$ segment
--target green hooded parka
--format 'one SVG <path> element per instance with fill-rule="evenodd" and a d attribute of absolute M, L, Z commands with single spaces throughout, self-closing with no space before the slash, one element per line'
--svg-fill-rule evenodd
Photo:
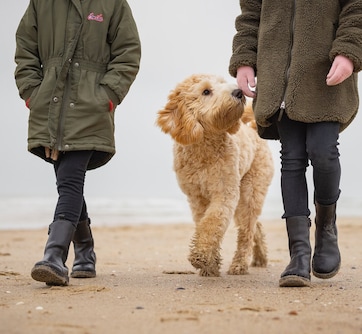
<path fill-rule="evenodd" d="M 45 159 L 44 146 L 61 151 L 92 150 L 106 153 L 101 161 L 91 161 L 87 169 L 96 168 L 108 162 L 115 153 L 114 126 L 114 111 L 116 106 L 121 103 L 138 73 L 141 53 L 138 32 L 131 10 L 126 0 L 30 0 L 29 5 L 18 27 L 16 34 L 16 49 L 15 60 L 17 64 L 15 75 L 16 82 L 20 95 L 30 109 L 28 131 L 28 150 Z"/>

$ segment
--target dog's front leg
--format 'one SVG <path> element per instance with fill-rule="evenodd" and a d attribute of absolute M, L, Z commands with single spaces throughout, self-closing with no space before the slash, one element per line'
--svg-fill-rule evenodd
<path fill-rule="evenodd" d="M 196 230 L 191 242 L 189 260 L 194 267 L 200 270 L 199 272 L 200 276 L 220 276 L 221 257 L 220 254 L 220 246 L 231 218 L 230 210 L 225 210 L 219 205 L 211 205 L 206 211 L 204 217 L 198 222 L 196 222 Z"/>
<path fill-rule="evenodd" d="M 257 266 L 266 266 L 267 262 L 267 252 L 261 225 L 257 220 L 261 213 L 262 206 L 265 195 L 265 193 L 258 191 L 253 185 L 251 174 L 246 174 L 241 182 L 240 191 L 240 199 L 234 217 L 235 223 L 238 229 L 237 248 L 231 265 L 228 271 L 228 274 L 235 275 L 242 275 L 248 273 L 249 264 L 252 253 L 254 257 L 252 265 Z M 256 252 L 253 254 L 253 248 Z"/>
<path fill-rule="evenodd" d="M 233 275 L 241 275 L 248 274 L 249 263 L 252 254 L 254 235 L 254 231 L 256 222 L 256 218 L 247 216 L 248 212 L 244 212 L 244 219 L 240 217 L 235 217 L 235 222 L 238 227 L 237 248 L 234 255 L 232 262 L 228 271 L 228 274 Z"/>

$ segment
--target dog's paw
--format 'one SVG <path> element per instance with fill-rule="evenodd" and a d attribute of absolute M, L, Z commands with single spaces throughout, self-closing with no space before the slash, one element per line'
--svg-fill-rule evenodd
<path fill-rule="evenodd" d="M 192 254 L 188 257 L 190 262 L 196 269 L 199 269 L 199 274 L 200 276 L 209 277 L 216 277 L 220 276 L 220 260 L 209 261 L 203 256 Z"/>
<path fill-rule="evenodd" d="M 219 270 L 214 268 L 215 269 L 209 268 L 201 268 L 199 272 L 199 276 L 206 277 L 218 277 L 220 276 L 220 272 Z"/>
<path fill-rule="evenodd" d="M 238 264 L 232 264 L 229 268 L 227 274 L 232 275 L 243 275 L 248 274 L 248 267 L 245 263 L 244 265 Z"/>

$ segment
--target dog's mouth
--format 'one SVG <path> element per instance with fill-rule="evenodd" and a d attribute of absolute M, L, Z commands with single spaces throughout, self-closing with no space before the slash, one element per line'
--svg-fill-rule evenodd
<path fill-rule="evenodd" d="M 215 114 L 214 122 L 213 122 L 215 127 L 220 130 L 227 130 L 237 122 L 238 122 L 241 117 L 244 110 L 244 104 L 242 103 L 238 103 L 238 105 L 234 105 L 229 108 L 226 108 Z"/>

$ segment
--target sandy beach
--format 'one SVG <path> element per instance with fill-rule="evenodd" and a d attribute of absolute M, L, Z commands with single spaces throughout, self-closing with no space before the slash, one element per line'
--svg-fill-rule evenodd
<path fill-rule="evenodd" d="M 28 333 L 71 333 L 82 334 L 105 333 L 109 334 L 118 333 L 136 334 L 145 333 L 249 333 L 306 333 L 351 334 L 362 333 L 362 219 L 339 218 L 339 239 L 342 256 L 342 265 L 339 275 L 329 280 L 322 280 L 312 277 L 312 288 L 278 288 L 278 279 L 289 259 L 285 229 L 282 220 L 263 221 L 269 252 L 269 263 L 267 268 L 252 268 L 247 276 L 228 276 L 226 272 L 234 251 L 235 243 L 235 230 L 231 225 L 224 239 L 222 253 L 223 259 L 222 276 L 217 278 L 200 277 L 187 260 L 189 243 L 193 232 L 193 224 L 144 225 L 112 227 L 95 227 L 93 232 L 96 245 L 97 261 L 97 277 L 92 279 L 71 279 L 68 287 L 49 287 L 30 278 L 30 271 L 34 263 L 41 259 L 47 235 L 46 229 L 34 230 L 0 230 L 0 334 Z M 71 268 L 74 255 L 71 250 L 67 264 Z"/>

